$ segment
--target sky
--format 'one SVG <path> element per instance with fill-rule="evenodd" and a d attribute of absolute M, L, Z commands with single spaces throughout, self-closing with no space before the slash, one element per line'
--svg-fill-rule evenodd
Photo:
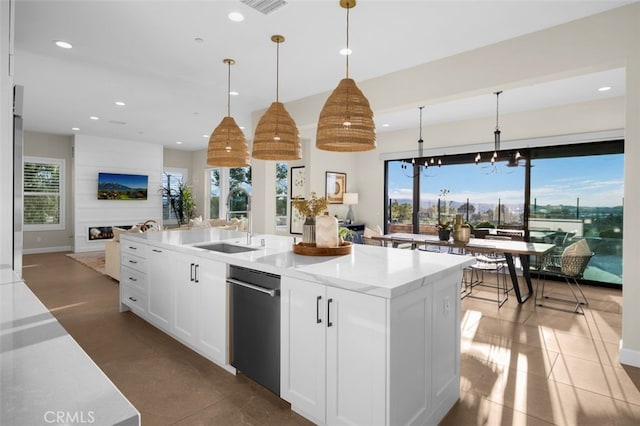
<path fill-rule="evenodd" d="M 623 204 L 623 154 L 548 159 L 532 160 L 531 185 L 531 198 L 538 206 L 551 205 L 575 205 L 578 197 L 582 207 L 594 207 L 617 206 Z M 421 176 L 421 200 L 437 200 L 441 190 L 446 189 L 450 190 L 446 200 L 464 203 L 468 197 L 471 203 L 497 203 L 499 198 L 502 204 L 522 204 L 524 200 L 524 167 L 506 168 L 506 162 L 497 162 L 494 168 L 487 163 L 429 167 Z M 407 170 L 402 170 L 399 162 L 389 162 L 389 197 L 393 199 L 412 199 L 412 180 Z"/>

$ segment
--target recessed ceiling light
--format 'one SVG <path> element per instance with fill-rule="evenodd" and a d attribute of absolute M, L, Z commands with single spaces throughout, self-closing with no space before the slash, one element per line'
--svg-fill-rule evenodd
<path fill-rule="evenodd" d="M 210 136 L 207 134 L 203 134 L 202 136 L 203 138 L 207 138 Z"/>
<path fill-rule="evenodd" d="M 611 90 L 613 88 L 610 86 L 604 86 L 599 88 L 598 87 L 598 91 L 602 92 Z"/>
<path fill-rule="evenodd" d="M 180 145 L 184 142 L 181 141 L 176 141 L 176 144 Z"/>
<path fill-rule="evenodd" d="M 243 130 L 246 128 L 243 126 L 239 126 L 240 129 Z"/>
<path fill-rule="evenodd" d="M 73 46 L 69 43 L 65 41 L 59 40 L 55 40 L 54 42 L 58 47 L 66 49 L 71 49 Z"/>
<path fill-rule="evenodd" d="M 244 20 L 244 16 L 241 13 L 237 12 L 232 12 L 228 14 L 228 18 L 232 21 L 236 22 L 240 22 Z"/>
<path fill-rule="evenodd" d="M 344 48 L 340 50 L 339 53 L 344 56 L 350 55 L 352 54 L 352 50 L 348 48 Z"/>
<path fill-rule="evenodd" d="M 389 124 L 386 123 L 381 126 L 383 127 L 389 127 Z"/>
<path fill-rule="evenodd" d="M 99 117 L 95 116 L 90 116 L 89 118 L 92 120 L 99 120 Z"/>
<path fill-rule="evenodd" d="M 72 130 L 74 131 L 78 131 L 81 129 L 77 127 L 73 127 Z"/>
<path fill-rule="evenodd" d="M 120 101 L 116 101 L 115 104 L 115 105 L 120 106 L 124 106 L 126 105 L 125 102 Z"/>
<path fill-rule="evenodd" d="M 231 91 L 228 93 L 232 96 L 238 96 L 239 94 L 239 92 L 235 91 Z"/>

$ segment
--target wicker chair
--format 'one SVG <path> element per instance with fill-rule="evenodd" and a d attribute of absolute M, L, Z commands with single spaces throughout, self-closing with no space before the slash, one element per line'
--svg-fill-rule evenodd
<path fill-rule="evenodd" d="M 384 242 L 383 241 L 374 239 L 368 236 L 362 236 L 362 240 L 363 244 L 367 245 L 371 245 L 383 247 L 384 246 Z"/>
<path fill-rule="evenodd" d="M 589 303 L 582 290 L 577 280 L 581 278 L 590 260 L 596 253 L 591 253 L 587 255 L 569 255 L 553 252 L 544 256 L 540 272 L 545 276 L 536 289 L 536 305 L 563 311 L 576 313 L 584 315 L 584 311 L 583 306 L 588 306 Z M 547 275 L 565 278 L 564 279 L 570 291 L 570 298 L 557 297 L 545 295 L 545 284 Z M 566 309 L 556 305 L 542 304 L 546 301 L 552 301 L 573 306 L 573 309 Z M 574 285 L 578 292 L 574 291 Z"/>

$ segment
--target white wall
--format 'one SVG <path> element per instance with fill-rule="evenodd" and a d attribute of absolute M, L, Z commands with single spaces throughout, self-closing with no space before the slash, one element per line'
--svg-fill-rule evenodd
<path fill-rule="evenodd" d="M 162 224 L 162 199 L 159 190 L 162 184 L 163 158 L 163 149 L 162 145 L 82 135 L 76 135 L 74 143 L 75 162 L 74 173 L 74 211 L 75 223 L 74 230 L 75 252 L 93 251 L 104 249 L 104 241 L 88 241 L 88 228 L 95 226 L 106 226 L 129 225 L 143 222 L 148 219 L 153 219 Z M 97 200 L 97 181 L 99 172 L 148 175 L 148 199 L 135 201 Z"/>
<path fill-rule="evenodd" d="M 23 249 L 24 254 L 59 251 L 72 251 L 74 226 L 73 215 L 73 159 L 72 152 L 73 140 L 72 136 L 56 135 L 24 131 L 24 155 L 57 159 L 63 159 L 65 163 L 64 185 L 65 191 L 64 220 L 65 228 L 61 230 L 41 231 L 23 231 L 24 241 Z"/>
<path fill-rule="evenodd" d="M 13 120 L 13 112 L 12 105 L 13 77 L 9 72 L 9 58 L 13 51 L 12 41 L 13 35 L 10 12 L 10 1 L 0 1 L 0 265 L 6 265 L 11 266 L 13 261 Z"/>

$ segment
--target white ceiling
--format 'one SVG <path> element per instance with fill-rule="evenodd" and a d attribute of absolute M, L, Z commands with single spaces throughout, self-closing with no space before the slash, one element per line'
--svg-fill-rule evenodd
<path fill-rule="evenodd" d="M 79 133 L 164 144 L 175 149 L 205 149 L 210 132 L 227 113 L 227 66 L 221 61 L 229 56 L 238 62 L 231 69 L 231 87 L 241 94 L 231 98 L 231 112 L 251 139 L 251 112 L 268 107 L 275 97 L 275 44 L 270 41 L 271 34 L 283 34 L 287 40 L 280 48 L 280 101 L 287 102 L 334 89 L 344 75 L 345 58 L 337 53 L 345 44 L 345 13 L 336 0 L 293 0 L 266 16 L 237 1 L 181 1 L 17 0 L 15 28 L 15 82 L 25 86 L 25 129 L 54 134 L 73 134 L 72 127 L 80 127 Z M 634 1 L 602 0 L 535 1 L 513 0 L 491 1 L 435 1 L 361 0 L 351 12 L 350 33 L 350 77 L 361 81 L 611 9 Z M 614 70 L 511 90 L 500 97 L 500 112 L 505 113 L 624 95 L 624 70 Z M 495 115 L 495 96 L 490 94 L 427 107 L 424 113 L 424 124 Z M 418 110 L 412 109 L 386 114 L 374 111 L 378 132 L 418 127 Z M 244 14 L 245 20 L 239 23 L 231 22 L 226 15 L 233 10 Z M 73 43 L 73 49 L 59 49 L 52 41 L 63 40 Z M 605 85 L 614 87 L 606 93 L 595 89 Z M 118 99 L 127 103 L 123 108 L 114 104 Z M 96 121 L 88 119 L 93 115 L 101 118 Z"/>

